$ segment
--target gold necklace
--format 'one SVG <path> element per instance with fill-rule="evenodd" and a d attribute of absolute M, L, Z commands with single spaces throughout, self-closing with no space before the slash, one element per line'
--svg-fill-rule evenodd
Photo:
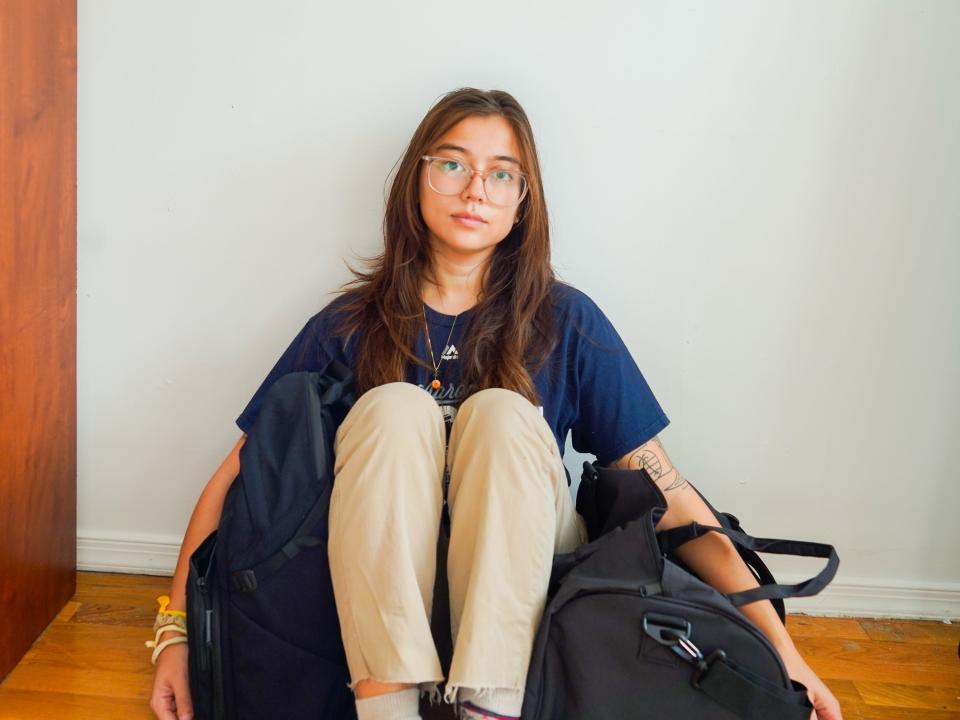
<path fill-rule="evenodd" d="M 441 355 L 440 362 L 436 362 L 433 351 L 429 328 L 425 308 L 423 304 L 423 313 L 426 338 L 434 371 L 431 386 L 435 390 L 441 388 L 441 382 L 439 379 L 439 368 L 445 358 Z M 460 313 L 455 316 L 450 329 L 444 348 L 448 347 L 456 321 Z"/>

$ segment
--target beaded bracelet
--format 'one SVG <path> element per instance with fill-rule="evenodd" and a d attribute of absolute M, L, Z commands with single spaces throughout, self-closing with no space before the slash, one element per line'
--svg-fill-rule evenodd
<path fill-rule="evenodd" d="M 160 606 L 153 627 L 156 632 L 161 625 L 175 625 L 181 628 L 186 632 L 186 612 L 167 609 L 171 599 L 167 596 L 160 596 L 156 599 Z"/>
<path fill-rule="evenodd" d="M 144 643 L 147 648 L 155 648 L 151 657 L 151 662 L 154 666 L 160 653 L 168 646 L 187 642 L 186 611 L 167 610 L 170 600 L 169 596 L 160 596 L 156 599 L 160 605 L 154 624 L 155 638 Z M 161 641 L 160 636 L 166 632 L 173 632 L 179 634 Z"/>

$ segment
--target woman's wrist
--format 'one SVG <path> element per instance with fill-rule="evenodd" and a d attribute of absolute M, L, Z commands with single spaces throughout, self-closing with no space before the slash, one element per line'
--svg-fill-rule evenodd
<path fill-rule="evenodd" d="M 164 650 L 173 645 L 187 643 L 186 611 L 169 609 L 170 601 L 169 596 L 161 596 L 157 598 L 160 607 L 153 626 L 155 635 L 154 639 L 146 642 L 146 647 L 154 649 L 150 661 L 155 665 L 159 656 Z"/>
<path fill-rule="evenodd" d="M 799 660 L 803 660 L 792 639 L 785 631 L 781 636 L 772 641 L 774 647 L 785 663 L 790 663 Z"/>

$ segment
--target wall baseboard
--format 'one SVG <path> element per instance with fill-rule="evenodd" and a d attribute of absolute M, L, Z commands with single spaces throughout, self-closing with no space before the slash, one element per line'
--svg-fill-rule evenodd
<path fill-rule="evenodd" d="M 83 571 L 172 576 L 175 568 L 179 552 L 179 543 L 150 542 L 99 538 L 79 536 L 77 540 L 77 569 Z"/>
<path fill-rule="evenodd" d="M 816 597 L 787 600 L 787 612 L 823 616 L 885 617 L 942 620 L 960 619 L 960 585 L 938 587 L 906 583 L 899 585 L 882 585 L 865 582 L 838 582 L 833 583 Z M 77 551 L 78 570 L 104 572 L 172 576 L 179 551 L 179 543 L 150 542 L 88 537 L 78 537 Z M 778 581 L 791 584 L 799 582 L 805 578 L 785 575 Z"/>
<path fill-rule="evenodd" d="M 787 600 L 787 612 L 821 616 L 843 616 L 943 620 L 960 620 L 960 585 L 938 587 L 905 582 L 901 585 L 880 585 L 867 582 L 847 582 L 835 581 L 817 596 Z M 791 584 L 799 582 L 806 578 L 785 576 L 777 581 Z"/>

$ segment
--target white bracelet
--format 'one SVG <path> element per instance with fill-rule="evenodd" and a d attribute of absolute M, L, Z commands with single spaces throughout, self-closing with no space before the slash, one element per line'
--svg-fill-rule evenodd
<path fill-rule="evenodd" d="M 155 639 L 146 641 L 144 645 L 148 648 L 154 648 L 151 658 L 152 665 L 155 665 L 159 654 L 168 646 L 175 644 L 188 642 L 186 629 L 175 624 L 163 625 L 157 629 Z M 173 632 L 181 634 L 160 641 L 160 636 L 165 632 Z"/>

